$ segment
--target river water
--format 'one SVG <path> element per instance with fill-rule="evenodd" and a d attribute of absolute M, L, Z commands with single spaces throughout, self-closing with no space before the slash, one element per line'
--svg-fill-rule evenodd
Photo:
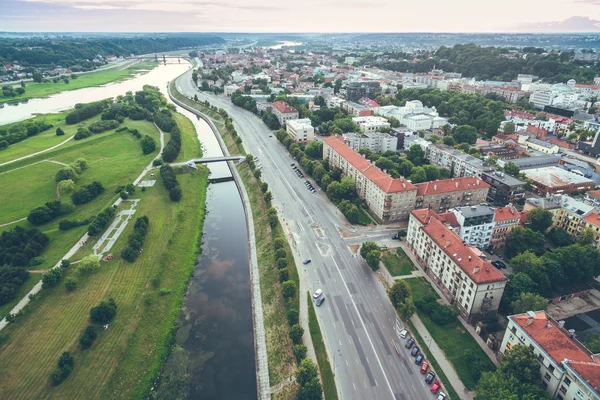
<path fill-rule="evenodd" d="M 176 346 L 166 363 L 154 393 L 155 399 L 228 399 L 253 400 L 257 398 L 252 307 L 250 286 L 248 241 L 245 216 L 240 196 L 234 181 L 209 184 L 207 192 L 206 212 L 202 249 L 185 297 L 176 337 Z M 167 99 L 167 83 L 190 68 L 190 63 L 161 65 L 148 73 L 129 80 L 100 87 L 88 88 L 60 93 L 45 99 L 37 99 L 15 106 L 7 106 L 0 110 L 0 125 L 29 118 L 36 113 L 52 113 L 72 108 L 77 103 L 87 103 L 140 90 L 147 84 L 159 87 Z M 218 142 L 208 124 L 187 111 L 177 107 L 179 111 L 193 122 L 205 156 L 210 157 L 223 155 Z M 212 178 L 232 176 L 225 162 L 208 164 Z"/>

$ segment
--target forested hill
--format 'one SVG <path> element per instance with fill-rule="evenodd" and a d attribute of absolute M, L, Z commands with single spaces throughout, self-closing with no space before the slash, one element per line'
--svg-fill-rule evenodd
<path fill-rule="evenodd" d="M 65 68 L 93 59 L 98 55 L 105 56 L 124 56 L 132 54 L 143 54 L 168 51 L 207 45 L 216 45 L 225 43 L 224 39 L 217 36 L 202 35 L 198 36 L 168 37 L 164 38 L 117 38 L 83 39 L 78 38 L 68 39 L 0 39 L 0 64 L 18 63 L 23 66 L 39 67 L 60 65 Z"/>
<path fill-rule="evenodd" d="M 531 47 L 526 47 L 512 54 L 508 48 L 490 47 L 483 47 L 471 44 L 462 44 L 451 47 L 442 46 L 433 54 L 421 56 L 419 61 L 403 60 L 403 54 L 390 54 L 389 61 L 372 61 L 370 65 L 401 72 L 427 72 L 434 67 L 449 72 L 459 72 L 466 77 L 473 77 L 479 80 L 496 80 L 509 81 L 515 79 L 518 74 L 530 74 L 538 76 L 549 82 L 565 82 L 570 79 L 574 79 L 580 83 L 591 83 L 596 75 L 600 74 L 600 67 L 573 60 L 573 53 L 569 51 L 557 52 L 543 54 L 543 49 Z M 370 61 L 367 56 L 366 62 Z"/>

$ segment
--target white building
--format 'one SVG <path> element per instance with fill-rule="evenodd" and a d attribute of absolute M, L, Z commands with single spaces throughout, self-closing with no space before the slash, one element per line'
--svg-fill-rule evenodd
<path fill-rule="evenodd" d="M 396 151 L 397 149 L 398 138 L 382 132 L 368 132 L 364 133 L 348 133 L 343 135 L 345 143 L 355 151 L 357 152 L 361 149 L 366 148 L 370 149 L 372 153 L 383 153 L 387 151 Z"/>
<path fill-rule="evenodd" d="M 286 121 L 286 132 L 290 137 L 290 138 L 296 142 L 301 142 L 305 143 L 314 140 L 314 128 L 312 127 L 311 120 L 307 118 L 302 119 L 294 119 Z"/>
<path fill-rule="evenodd" d="M 460 228 L 459 235 L 466 243 L 483 249 L 488 247 L 495 227 L 494 217 L 495 212 L 492 207 L 485 205 L 476 205 L 472 206 L 460 207 L 449 210 L 455 215 Z"/>
<path fill-rule="evenodd" d="M 424 107 L 420 101 L 416 100 L 412 101 L 407 101 L 405 107 L 389 106 L 378 107 L 377 114 L 387 118 L 394 117 L 402 124 L 415 131 L 420 130 L 435 129 L 447 124 L 447 119 L 440 117 L 435 108 L 430 108 Z"/>
<path fill-rule="evenodd" d="M 441 291 L 447 298 L 457 306 L 463 318 L 468 321 L 479 320 L 496 313 L 502 297 L 507 279 L 493 266 L 478 256 L 479 252 L 463 242 L 462 238 L 455 233 L 449 226 L 455 214 L 450 213 L 438 214 L 429 209 L 411 210 L 406 241 L 410 249 L 415 255 L 421 267 L 430 279 Z"/>
<path fill-rule="evenodd" d="M 357 124 L 362 132 L 372 132 L 377 131 L 384 127 L 391 127 L 391 125 L 386 119 L 382 117 L 372 116 L 365 116 L 361 117 L 352 117 L 353 122 Z"/>
<path fill-rule="evenodd" d="M 233 96 L 231 95 L 241 88 L 236 85 L 227 85 L 223 87 L 224 93 L 224 95 L 227 96 Z"/>
<path fill-rule="evenodd" d="M 541 385 L 547 392 L 552 399 L 563 400 L 600 400 L 600 360 L 598 356 L 593 356 L 589 350 L 573 337 L 573 333 L 564 329 L 564 321 L 555 321 L 543 311 L 534 312 L 529 310 L 527 313 L 509 316 L 509 322 L 499 352 L 499 358 L 515 346 L 526 346 L 531 348 L 540 366 L 541 378 Z"/>

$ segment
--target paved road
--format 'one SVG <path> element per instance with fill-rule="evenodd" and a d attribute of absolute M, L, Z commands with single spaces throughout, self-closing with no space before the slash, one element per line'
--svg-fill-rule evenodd
<path fill-rule="evenodd" d="M 401 342 L 399 357 L 392 344 L 392 340 L 398 341 L 394 331 L 395 321 L 395 312 L 376 276 L 360 258 L 352 255 L 345 240 L 341 236 L 337 228 L 345 225 L 346 221 L 322 193 L 311 194 L 304 185 L 304 180 L 297 177 L 290 164 L 294 162 L 277 140 L 257 117 L 232 105 L 228 98 L 200 93 L 193 86 L 189 71 L 177 81 L 178 88 L 189 97 L 196 94 L 203 100 L 208 99 L 211 103 L 227 110 L 244 142 L 246 150 L 257 156 L 264 167 L 262 173 L 273 194 L 273 203 L 280 211 L 284 227 L 291 235 L 302 279 L 307 279 L 310 290 L 322 288 L 327 301 L 317 311 L 338 383 L 338 387 L 343 399 L 391 399 L 416 400 L 433 398 L 416 366 Z M 311 258 L 313 262 L 304 267 L 301 262 L 304 258 Z"/>

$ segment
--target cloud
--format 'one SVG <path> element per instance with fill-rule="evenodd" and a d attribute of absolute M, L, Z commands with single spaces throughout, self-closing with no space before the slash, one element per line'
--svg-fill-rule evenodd
<path fill-rule="evenodd" d="M 574 3 L 581 3 L 595 5 L 600 5 L 600 0 L 575 0 Z"/>
<path fill-rule="evenodd" d="M 517 26 L 517 30 L 529 32 L 600 32 L 600 20 L 592 19 L 588 17 L 578 16 L 574 16 L 562 21 L 541 22 L 531 23 L 525 23 Z M 600 5 L 600 0 L 598 0 L 598 1 Z"/>
<path fill-rule="evenodd" d="M 150 11 L 173 12 L 181 12 L 200 11 L 208 9 L 224 9 L 235 10 L 258 11 L 280 10 L 282 7 L 276 4 L 256 4 L 251 0 L 241 0 L 238 5 L 234 2 L 227 2 L 195 0 L 109 0 L 23 0 L 24 2 L 33 3 L 44 3 L 71 7 L 76 9 L 89 10 L 115 10 L 119 9 L 124 10 Z"/>

